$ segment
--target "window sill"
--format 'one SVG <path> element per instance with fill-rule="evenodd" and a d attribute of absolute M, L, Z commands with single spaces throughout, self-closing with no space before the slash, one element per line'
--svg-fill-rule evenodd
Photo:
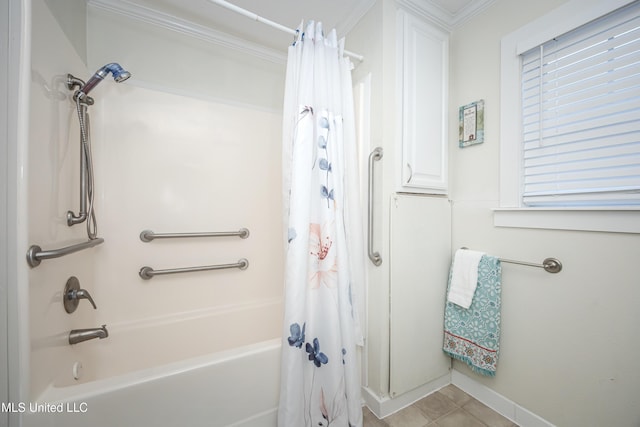
<path fill-rule="evenodd" d="M 527 228 L 588 231 L 626 233 L 640 233 L 640 208 L 603 208 L 599 209 L 595 208 L 550 209 L 544 208 L 495 208 L 494 213 L 494 225 L 498 227 Z"/>

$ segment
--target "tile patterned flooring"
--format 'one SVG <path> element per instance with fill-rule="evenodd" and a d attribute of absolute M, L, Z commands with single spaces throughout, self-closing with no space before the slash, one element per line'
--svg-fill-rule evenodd
<path fill-rule="evenodd" d="M 364 412 L 364 427 L 518 427 L 514 423 L 497 413 L 453 385 L 448 385 L 442 389 L 416 402 L 410 406 L 381 420 L 380 420 L 365 407 Z"/>

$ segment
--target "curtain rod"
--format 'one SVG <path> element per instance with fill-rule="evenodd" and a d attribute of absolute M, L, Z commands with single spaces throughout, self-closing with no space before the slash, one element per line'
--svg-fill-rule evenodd
<path fill-rule="evenodd" d="M 290 34 L 295 36 L 297 34 L 296 30 L 291 29 L 280 24 L 270 20 L 262 17 L 254 13 L 242 8 L 235 5 L 224 0 L 208 0 L 211 2 L 256 21 L 263 23 L 279 30 Z M 359 61 L 363 61 L 364 57 L 361 55 L 345 50 L 344 49 L 344 54 L 350 57 Z"/>

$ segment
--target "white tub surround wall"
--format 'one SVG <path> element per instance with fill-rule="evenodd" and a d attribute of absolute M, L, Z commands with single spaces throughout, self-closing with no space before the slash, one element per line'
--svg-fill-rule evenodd
<path fill-rule="evenodd" d="M 103 235 L 110 237 L 110 245 L 105 244 L 98 268 L 99 284 L 95 298 L 110 309 L 100 318 L 113 323 L 214 307 L 222 307 L 282 297 L 282 265 L 280 205 L 280 152 L 278 147 L 282 116 L 270 112 L 217 103 L 133 86 L 112 85 L 102 92 L 102 121 L 96 125 L 95 150 L 97 178 L 102 191 L 98 203 Z M 242 271 L 236 269 L 158 276 L 146 281 L 137 276 L 141 267 L 149 266 L 155 269 L 234 263 L 242 258 L 249 259 L 249 269 Z M 140 232 L 147 229 L 160 233 L 219 231 L 239 230 L 244 226 L 251 231 L 247 240 L 236 237 L 155 240 L 146 244 L 139 239 Z"/>
<path fill-rule="evenodd" d="M 0 38 L 4 41 L 0 50 L 0 62 L 4 64 L 0 73 L 0 90 L 2 102 L 0 109 L 2 135 L 0 139 L 0 204 L 4 205 L 0 218 L 1 236 L 0 257 L 0 297 L 2 306 L 0 310 L 0 339 L 3 343 L 0 353 L 0 383 L 2 387 L 2 402 L 19 402 L 28 398 L 28 377 L 30 344 L 28 340 L 29 313 L 24 309 L 29 300 L 28 269 L 23 256 L 26 252 L 28 231 L 27 216 L 27 182 L 29 115 L 31 32 L 31 3 L 13 0 L 1 4 Z M 20 413 L 3 413 L 0 417 L 0 425 L 18 425 Z"/>
<path fill-rule="evenodd" d="M 134 76 L 122 85 L 107 79 L 91 93 L 96 102 L 89 108 L 94 165 L 98 235 L 106 240 L 102 245 L 58 259 L 47 260 L 29 271 L 29 293 L 20 309 L 29 315 L 30 355 L 30 366 L 20 376 L 31 380 L 19 402 L 42 402 L 50 386 L 76 384 L 73 368 L 82 363 L 84 370 L 80 383 L 149 367 L 148 360 L 133 363 L 124 356 L 144 342 L 159 365 L 218 352 L 221 337 L 233 337 L 233 347 L 276 338 L 281 325 L 282 268 L 280 178 L 281 99 L 284 64 L 249 56 L 215 44 L 117 14 L 89 12 L 87 31 L 91 67 L 86 67 L 78 50 L 83 45 L 76 31 L 63 31 L 59 19 L 68 2 L 50 2 L 55 14 L 44 0 L 34 0 L 29 157 L 29 234 L 23 245 L 38 244 L 47 250 L 86 240 L 85 225 L 66 226 L 66 210 L 77 211 L 79 187 L 79 134 L 75 106 L 65 85 L 67 72 L 85 80 L 103 64 L 118 61 Z M 160 232 L 232 231 L 245 227 L 251 231 L 248 239 L 233 237 L 142 242 L 138 236 L 144 228 Z M 247 257 L 250 268 L 161 276 L 145 281 L 137 273 L 144 264 L 159 269 L 232 263 Z M 72 274 L 91 293 L 98 310 L 83 300 L 75 313 L 67 315 L 62 305 L 62 289 Z M 71 329 L 98 327 L 106 323 L 110 337 L 69 346 L 67 337 Z M 163 325 L 163 330 L 154 329 L 144 340 L 130 340 L 129 331 L 155 322 Z M 245 81 L 258 88 L 253 99 L 247 92 L 235 91 Z M 118 31 L 108 31 L 113 19 L 118 19 Z M 47 414 L 46 422 L 57 422 L 55 414 Z M 200 325 L 197 334 L 186 322 Z M 184 78 L 176 81 L 175 72 L 180 70 Z M 265 369 L 274 373 L 278 364 Z M 234 316 L 221 320 L 218 314 Z M 208 386 L 219 389 L 216 380 Z M 264 385 L 277 388 L 277 382 Z"/>
<path fill-rule="evenodd" d="M 90 1 L 88 8 L 88 64 L 90 69 L 97 69 L 106 63 L 117 60 L 134 75 L 130 84 L 212 101 L 263 109 L 281 114 L 283 104 L 286 52 L 287 44 L 278 51 L 227 35 L 213 28 L 202 27 L 197 24 L 125 2 L 103 1 Z"/>
<path fill-rule="evenodd" d="M 83 359 L 77 380 L 66 372 L 52 384 L 52 388 L 64 388 L 126 375 L 136 375 L 136 371 L 163 370 L 165 366 L 201 357 L 218 358 L 217 354 L 232 352 L 237 349 L 278 338 L 281 332 L 282 304 L 281 297 L 252 303 L 236 304 L 224 307 L 215 307 L 148 318 L 138 321 L 114 322 L 109 324 L 109 339 L 96 341 L 92 347 L 91 357 Z M 269 369 L 278 369 L 276 365 Z"/>
<path fill-rule="evenodd" d="M 56 20 L 47 3 L 42 0 L 34 0 L 31 5 L 31 84 L 29 104 L 29 132 L 28 157 L 26 167 L 28 183 L 28 212 L 25 219 L 29 229 L 24 245 L 36 244 L 47 250 L 87 241 L 85 224 L 68 227 L 66 223 L 67 210 L 78 211 L 80 140 L 75 104 L 70 98 L 71 93 L 66 87 L 66 74 L 71 73 L 83 79 L 88 79 L 88 72 L 80 57 Z M 63 370 L 66 363 L 86 356 L 87 346 L 70 347 L 66 339 L 71 329 L 97 327 L 96 313 L 89 304 L 82 304 L 73 315 L 67 314 L 63 308 L 61 295 L 69 276 L 77 276 L 82 286 L 91 292 L 95 289 L 94 274 L 95 260 L 100 251 L 99 247 L 56 259 L 45 260 L 37 267 L 28 269 L 29 294 L 20 310 L 29 314 L 29 334 L 24 337 L 30 341 L 29 371 L 22 373 L 24 378 L 31 378 L 25 401 L 34 398 Z M 19 260 L 23 261 L 25 252 L 21 252 Z M 85 16 L 77 16 L 81 21 Z"/>
<path fill-rule="evenodd" d="M 538 262 L 547 257 L 557 257 L 565 266 L 560 274 L 549 274 L 540 269 L 508 264 L 503 264 L 501 353 L 496 377 L 482 378 L 472 373 L 462 363 L 454 362 L 454 371 L 467 375 L 496 393 L 558 426 L 591 426 L 612 425 L 629 427 L 639 425 L 640 413 L 635 401 L 640 394 L 640 375 L 634 359 L 627 356 L 640 352 L 639 342 L 628 338 L 635 335 L 640 316 L 635 303 L 640 299 L 640 289 L 637 285 L 637 260 L 640 255 L 640 240 L 636 234 L 494 227 L 493 211 L 500 203 L 499 169 L 500 145 L 514 142 L 500 140 L 500 42 L 503 37 L 565 3 L 555 0 L 533 2 L 502 0 L 455 30 L 451 34 L 450 135 L 456 135 L 458 107 L 479 99 L 485 99 L 485 143 L 458 150 L 456 137 L 450 138 L 453 248 L 465 246 L 506 258 Z"/>

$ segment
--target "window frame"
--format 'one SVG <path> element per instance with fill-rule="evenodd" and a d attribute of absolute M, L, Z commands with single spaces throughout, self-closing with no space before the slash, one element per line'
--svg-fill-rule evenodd
<path fill-rule="evenodd" d="M 572 0 L 502 38 L 501 43 L 501 89 L 500 100 L 501 104 L 500 145 L 500 207 L 494 210 L 494 225 L 502 227 L 535 228 L 634 233 L 640 233 L 640 210 L 636 207 L 576 208 L 536 208 L 524 207 L 522 203 L 522 148 L 520 143 L 522 138 L 521 113 L 521 54 L 557 36 L 577 28 L 630 3 L 635 0 L 609 0 L 605 2 L 594 0 Z"/>

